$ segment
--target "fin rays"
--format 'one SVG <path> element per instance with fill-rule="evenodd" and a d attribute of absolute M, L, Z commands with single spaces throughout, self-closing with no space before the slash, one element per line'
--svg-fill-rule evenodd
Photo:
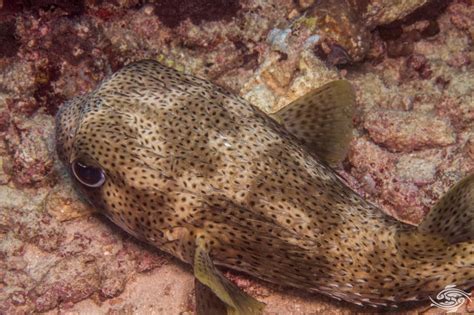
<path fill-rule="evenodd" d="M 352 138 L 352 119 L 354 111 L 355 95 L 351 84 L 345 80 L 337 80 L 329 83 L 304 95 L 272 115 L 271 116 L 280 123 L 291 133 L 304 143 L 309 150 L 317 154 L 322 160 L 331 165 L 336 165 L 345 158 L 349 144 Z"/>

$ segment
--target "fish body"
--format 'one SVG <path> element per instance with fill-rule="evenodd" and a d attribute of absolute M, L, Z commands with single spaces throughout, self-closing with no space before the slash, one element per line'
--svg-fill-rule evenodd
<path fill-rule="evenodd" d="M 246 101 L 207 81 L 181 73 L 150 60 L 144 60 L 127 66 L 102 83 L 95 91 L 67 102 L 57 115 L 57 154 L 71 173 L 77 186 L 87 199 L 115 223 L 136 237 L 192 265 L 197 279 L 214 293 L 233 312 L 250 297 L 239 294 L 214 266 L 222 266 L 241 271 L 266 281 L 316 292 L 361 305 L 384 306 L 433 297 L 447 285 L 454 284 L 462 290 L 474 286 L 474 209 L 474 176 L 470 176 L 447 194 L 429 220 L 416 227 L 395 220 L 351 190 L 330 166 L 332 152 L 339 150 L 336 157 L 344 153 L 339 146 L 331 144 L 332 139 L 346 145 L 348 138 L 339 134 L 344 127 L 330 127 L 345 121 L 346 108 L 338 114 L 329 106 L 313 110 L 319 101 L 330 104 L 350 91 L 344 82 L 320 90 L 309 98 L 303 98 L 293 106 L 270 117 Z M 251 304 L 247 309 L 262 311 L 258 303 Z M 326 130 L 330 134 L 328 143 L 320 133 Z M 315 143 L 307 143 L 308 135 L 315 135 Z M 331 116 L 339 118 L 331 122 Z"/>

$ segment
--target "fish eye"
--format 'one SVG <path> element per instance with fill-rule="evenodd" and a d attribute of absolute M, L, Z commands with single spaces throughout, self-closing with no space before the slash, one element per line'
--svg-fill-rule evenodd
<path fill-rule="evenodd" d="M 93 166 L 88 165 L 79 161 L 74 161 L 72 164 L 72 172 L 75 178 L 82 184 L 88 187 L 95 188 L 102 186 L 105 181 L 105 172 L 101 168 Z"/>

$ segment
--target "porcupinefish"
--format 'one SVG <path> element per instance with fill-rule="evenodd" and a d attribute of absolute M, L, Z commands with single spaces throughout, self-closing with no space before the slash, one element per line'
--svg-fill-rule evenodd
<path fill-rule="evenodd" d="M 198 309 L 208 314 L 221 311 L 230 314 L 261 314 L 264 304 L 249 296 L 223 276 L 218 267 L 231 268 L 270 282 L 320 293 L 359 305 L 392 306 L 402 302 L 428 299 L 449 284 L 464 290 L 474 286 L 474 173 L 452 187 L 417 227 L 400 222 L 389 216 L 351 190 L 331 167 L 342 160 L 351 139 L 354 93 L 350 84 L 343 80 L 334 81 L 305 95 L 273 114 L 267 115 L 243 99 L 205 80 L 179 72 L 151 60 L 142 60 L 131 64 L 118 71 L 88 94 L 74 98 L 62 106 L 56 117 L 57 152 L 81 193 L 109 219 L 132 235 L 192 265 L 198 290 L 196 295 Z"/>

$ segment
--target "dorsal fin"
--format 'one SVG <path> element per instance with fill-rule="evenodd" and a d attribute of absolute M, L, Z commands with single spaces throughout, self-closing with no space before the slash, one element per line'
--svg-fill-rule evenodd
<path fill-rule="evenodd" d="M 281 124 L 291 133 L 299 139 L 306 145 L 308 149 L 314 152 L 323 160 L 331 165 L 336 165 L 345 158 L 349 144 L 352 138 L 352 130 L 353 128 L 352 119 L 354 111 L 355 95 L 354 91 L 350 83 L 345 80 L 337 80 L 329 83 L 304 95 L 283 108 L 271 116 Z"/>
<path fill-rule="evenodd" d="M 434 234 L 440 236 L 448 242 L 452 244 L 462 242 L 474 240 L 474 174 L 471 174 L 452 187 L 438 202 L 428 214 L 419 226 L 420 231 Z"/>

